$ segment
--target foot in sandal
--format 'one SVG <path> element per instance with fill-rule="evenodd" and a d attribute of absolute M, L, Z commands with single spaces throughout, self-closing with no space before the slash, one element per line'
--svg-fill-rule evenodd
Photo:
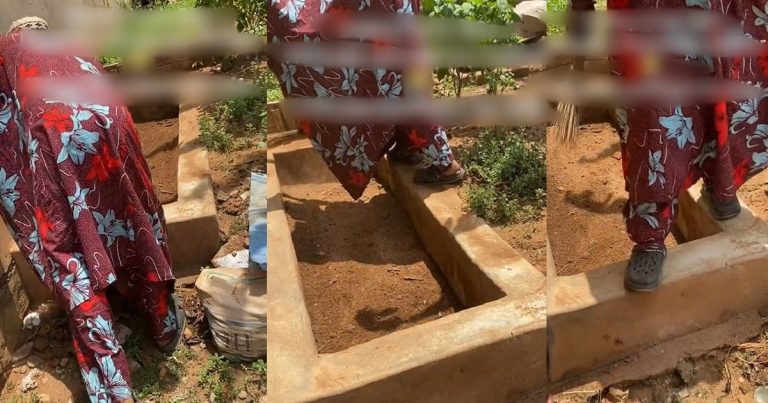
<path fill-rule="evenodd" d="M 655 290 L 661 283 L 663 264 L 666 254 L 664 250 L 639 250 L 635 249 L 632 253 L 626 270 L 624 282 L 625 288 L 631 291 L 648 292 Z"/>
<path fill-rule="evenodd" d="M 176 329 L 170 334 L 163 335 L 161 339 L 156 339 L 157 347 L 164 353 L 171 353 L 175 351 L 181 342 L 184 333 L 186 322 L 186 317 L 179 297 L 175 294 L 171 294 L 169 298 L 168 308 L 170 312 L 174 312 L 176 323 Z"/>
<path fill-rule="evenodd" d="M 455 161 L 449 166 L 442 170 L 435 166 L 431 166 L 417 170 L 414 176 L 414 182 L 418 184 L 439 185 L 443 185 L 456 183 L 462 181 L 466 175 L 466 171 Z"/>

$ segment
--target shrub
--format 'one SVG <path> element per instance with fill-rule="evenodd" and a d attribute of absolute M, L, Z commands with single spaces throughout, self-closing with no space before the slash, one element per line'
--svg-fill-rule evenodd
<path fill-rule="evenodd" d="M 546 148 L 541 144 L 527 140 L 521 134 L 522 129 L 512 130 L 501 128 L 495 128 L 483 131 L 474 145 L 461 152 L 460 158 L 472 179 L 467 191 L 467 200 L 470 208 L 474 213 L 490 222 L 502 224 L 532 220 L 540 217 L 546 204 Z"/>

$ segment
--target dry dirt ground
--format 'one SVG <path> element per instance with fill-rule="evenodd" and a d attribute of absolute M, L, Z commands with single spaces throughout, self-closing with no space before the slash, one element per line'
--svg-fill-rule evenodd
<path fill-rule="evenodd" d="M 558 145 L 552 134 L 548 135 L 547 214 L 550 220 L 547 230 L 558 275 L 567 275 L 591 271 L 610 263 L 628 259 L 633 245 L 626 233 L 622 212 L 623 206 L 627 199 L 622 172 L 618 133 L 610 124 L 605 122 L 581 125 L 575 148 Z M 667 246 L 672 247 L 677 243 L 671 235 L 667 239 Z"/>
<path fill-rule="evenodd" d="M 395 331 L 447 315 L 461 309 L 461 304 L 434 261 L 427 253 L 406 214 L 378 183 L 372 181 L 359 201 L 354 201 L 329 172 L 318 155 L 311 150 L 304 155 L 288 156 L 303 160 L 304 167 L 311 166 L 308 170 L 318 174 L 314 177 L 303 176 L 295 181 L 286 180 L 288 166 L 280 173 L 284 204 L 299 264 L 306 303 L 319 352 L 324 353 L 336 352 Z"/>
<path fill-rule="evenodd" d="M 614 129 L 607 123 L 594 123 L 580 126 L 581 135 L 576 150 L 558 150 L 551 148 L 549 152 L 548 215 L 551 221 L 548 229 L 558 273 L 564 275 L 596 269 L 607 263 L 626 259 L 631 245 L 623 231 L 621 206 L 627 198 L 623 186 L 617 136 Z M 591 402 L 703 402 L 740 403 L 754 402 L 755 388 L 768 385 L 768 329 L 764 328 L 761 335 L 741 345 L 713 350 L 700 357 L 682 357 L 675 370 L 645 379 L 617 384 L 597 393 L 576 389 L 554 396 L 552 401 L 560 403 Z M 768 172 L 753 178 L 743 186 L 738 194 L 759 217 L 768 218 Z M 674 239 L 670 236 L 668 246 L 674 246 Z M 574 233 L 589 235 L 573 237 Z"/>
<path fill-rule="evenodd" d="M 135 125 L 141 141 L 142 149 L 148 164 L 158 198 L 163 205 L 177 200 L 178 175 L 178 154 L 177 150 L 179 125 L 177 118 L 142 122 L 136 122 Z"/>

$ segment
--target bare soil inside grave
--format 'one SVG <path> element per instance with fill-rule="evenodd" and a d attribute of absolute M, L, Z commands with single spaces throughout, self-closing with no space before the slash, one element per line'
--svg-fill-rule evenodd
<path fill-rule="evenodd" d="M 517 251 L 537 269 L 542 273 L 546 272 L 547 215 L 546 210 L 541 217 L 532 221 L 508 224 L 487 223 L 497 232 L 497 234 Z M 464 150 L 473 145 L 481 129 L 473 127 L 455 128 L 448 131 L 450 145 L 454 153 L 460 154 Z M 532 131 L 529 140 L 536 141 L 543 141 L 544 134 L 538 135 Z M 466 201 L 466 191 L 469 183 L 465 181 L 460 190 L 461 197 Z"/>
<path fill-rule="evenodd" d="M 330 173 L 317 155 L 307 155 L 314 152 L 310 149 L 303 155 L 291 155 L 286 157 L 301 157 L 305 165 L 313 162 L 318 166 L 308 170 L 321 176 L 313 178 L 300 178 L 292 183 L 284 178 L 285 170 L 278 166 L 285 208 L 288 217 L 302 278 L 305 299 L 319 353 L 333 353 L 389 333 L 450 314 L 462 308 L 460 302 L 435 263 L 427 253 L 404 212 L 379 184 L 372 182 L 359 201 L 354 201 L 336 181 L 329 177 Z"/>
<path fill-rule="evenodd" d="M 248 248 L 248 205 L 250 198 L 250 180 L 251 172 L 266 172 L 266 148 L 248 147 L 241 150 L 236 150 L 224 153 L 209 151 L 208 155 L 217 206 L 217 215 L 219 220 L 221 240 L 224 244 L 216 257 L 229 253 L 233 253 Z"/>
<path fill-rule="evenodd" d="M 549 220 L 547 231 L 558 275 L 570 275 L 590 271 L 611 263 L 628 259 L 633 245 L 626 232 L 622 211 L 627 198 L 621 165 L 619 136 L 614 127 L 607 122 L 581 125 L 576 145 L 572 148 L 558 145 L 551 129 L 547 136 L 548 153 L 547 204 L 547 213 Z M 666 241 L 668 248 L 678 244 L 670 234 Z"/>
<path fill-rule="evenodd" d="M 163 116 L 159 118 L 155 115 L 151 120 L 138 118 L 135 124 L 141 143 L 143 153 L 147 161 L 158 198 L 163 205 L 177 200 L 178 180 L 178 138 L 179 132 L 178 115 L 174 117 Z"/>

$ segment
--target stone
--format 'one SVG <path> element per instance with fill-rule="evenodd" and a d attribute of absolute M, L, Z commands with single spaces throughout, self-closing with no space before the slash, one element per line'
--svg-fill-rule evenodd
<path fill-rule="evenodd" d="M 216 198 L 218 202 L 222 202 L 226 201 L 230 197 L 227 193 L 220 190 L 219 190 L 217 191 L 216 192 Z"/>
<path fill-rule="evenodd" d="M 28 358 L 26 363 L 29 368 L 36 368 L 40 366 L 42 362 L 41 358 L 37 355 L 33 355 Z"/>
<path fill-rule="evenodd" d="M 184 332 L 184 336 L 185 340 L 189 340 L 193 338 L 194 337 L 194 333 L 193 332 L 189 327 L 185 327 Z M 187 316 L 189 316 L 188 314 Z"/>
<path fill-rule="evenodd" d="M 129 368 L 132 373 L 139 371 L 142 367 L 136 360 L 132 359 L 129 358 L 128 360 Z"/>
<path fill-rule="evenodd" d="M 25 344 L 21 347 L 13 354 L 12 359 L 13 362 L 16 363 L 21 361 L 28 357 L 33 349 L 34 343 L 30 341 Z"/>
<path fill-rule="evenodd" d="M 40 394 L 39 396 L 38 394 L 39 400 L 39 401 L 43 403 L 47 403 L 51 402 L 51 399 L 49 395 L 47 394 Z"/>
<path fill-rule="evenodd" d="M 167 366 L 164 365 L 160 367 L 159 374 L 159 379 L 163 380 L 164 379 L 166 378 L 168 371 L 168 370 Z"/>
<path fill-rule="evenodd" d="M 115 336 L 120 344 L 124 344 L 127 340 L 129 336 L 133 333 L 131 329 L 121 323 L 118 323 L 115 330 Z"/>
<path fill-rule="evenodd" d="M 768 386 L 760 386 L 755 389 L 754 396 L 754 401 L 757 403 L 768 403 Z"/>
<path fill-rule="evenodd" d="M 682 388 L 677 394 L 678 397 L 683 399 L 688 397 L 690 394 L 689 390 L 686 388 Z"/>
<path fill-rule="evenodd" d="M 608 392 L 611 397 L 620 401 L 624 401 L 628 396 L 628 391 L 625 391 L 618 388 L 612 387 L 611 387 Z"/>
<path fill-rule="evenodd" d="M 35 378 L 40 374 L 40 370 L 34 369 L 28 373 L 22 380 L 20 386 L 21 393 L 25 393 L 34 389 L 38 386 Z"/>
<path fill-rule="evenodd" d="M 248 398 L 248 394 L 246 390 L 243 390 L 238 394 L 238 398 L 241 400 L 246 400 Z"/>
<path fill-rule="evenodd" d="M 70 360 L 68 357 L 64 357 L 59 361 L 58 365 L 63 368 L 67 366 L 68 365 Z"/>
<path fill-rule="evenodd" d="M 23 325 L 25 329 L 32 329 L 36 328 L 40 325 L 41 321 L 40 313 L 36 312 L 32 312 L 25 316 L 23 320 Z"/>

